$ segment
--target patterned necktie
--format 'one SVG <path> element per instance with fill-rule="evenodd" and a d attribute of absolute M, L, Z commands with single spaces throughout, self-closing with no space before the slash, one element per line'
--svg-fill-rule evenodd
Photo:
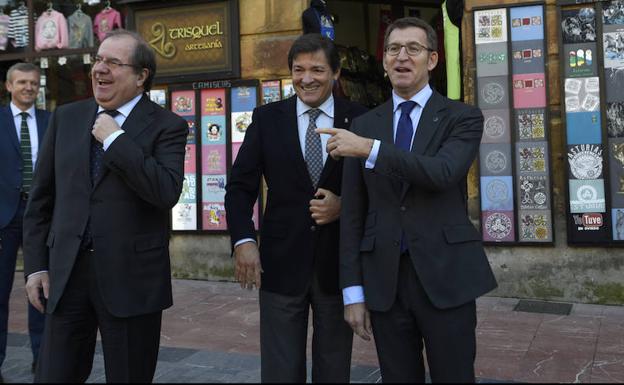
<path fill-rule="evenodd" d="M 412 140 L 413 132 L 414 131 L 412 121 L 410 117 L 410 113 L 417 104 L 416 102 L 412 101 L 402 102 L 399 106 L 401 109 L 401 114 L 400 118 L 398 122 L 396 135 L 395 142 L 395 146 L 406 151 L 410 151 L 411 144 Z"/>
<path fill-rule="evenodd" d="M 316 120 L 321 113 L 321 110 L 315 108 L 307 111 L 309 118 L 309 124 L 306 132 L 305 141 L 305 159 L 310 176 L 314 187 L 317 187 L 323 167 L 322 147 L 321 142 L 320 135 L 313 131 L 317 128 L 316 124 Z"/>
<path fill-rule="evenodd" d="M 23 161 L 22 176 L 22 192 L 29 192 L 31 186 L 33 174 L 32 149 L 27 119 L 30 115 L 26 112 L 21 112 L 20 143 L 20 150 Z"/>
<path fill-rule="evenodd" d="M 399 104 L 401 111 L 401 115 L 398 122 L 395 143 L 395 147 L 409 152 L 410 150 L 412 140 L 413 132 L 414 131 L 412 121 L 409 114 L 417 104 L 415 101 L 406 101 Z M 400 249 L 401 253 L 405 253 L 408 249 L 404 230 L 402 231 L 401 238 Z"/>
<path fill-rule="evenodd" d="M 92 136 L 91 145 L 90 172 L 91 180 L 93 186 L 96 182 L 100 177 L 102 172 L 102 168 L 104 152 L 103 145 L 96 138 Z M 120 113 L 116 110 L 106 110 L 101 112 L 109 115 L 114 118 Z"/>

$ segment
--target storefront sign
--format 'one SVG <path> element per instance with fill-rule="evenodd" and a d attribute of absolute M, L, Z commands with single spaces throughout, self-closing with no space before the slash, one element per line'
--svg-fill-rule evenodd
<path fill-rule="evenodd" d="M 156 54 L 158 68 L 157 73 L 157 78 L 199 75 L 204 79 L 223 77 L 238 77 L 240 72 L 239 55 L 239 40 L 237 2 L 233 1 L 217 1 L 205 3 L 163 8 L 139 9 L 134 12 L 135 28 L 146 40 L 154 50 Z"/>

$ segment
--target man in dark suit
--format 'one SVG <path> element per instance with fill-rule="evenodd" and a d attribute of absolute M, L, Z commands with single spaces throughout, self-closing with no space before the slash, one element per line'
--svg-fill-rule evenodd
<path fill-rule="evenodd" d="M 340 279 L 345 299 L 345 318 L 357 334 L 368 340 L 372 322 L 383 382 L 424 382 L 423 342 L 432 382 L 474 382 L 476 312 L 474 299 L 496 287 L 496 282 L 483 249 L 480 235 L 467 216 L 466 175 L 477 154 L 483 127 L 483 118 L 479 109 L 445 98 L 428 86 L 429 74 L 437 65 L 436 32 L 425 22 L 417 18 L 402 18 L 390 25 L 386 31 L 383 64 L 393 87 L 393 99 L 353 121 L 352 132 L 337 129 L 319 130 L 333 135 L 327 146 L 331 156 L 345 156 L 341 221 Z"/>
<path fill-rule="evenodd" d="M 312 306 L 314 332 L 312 342 L 312 381 L 317 382 L 349 382 L 350 368 L 353 333 L 342 317 L 343 307 L 338 285 L 338 247 L 342 162 L 331 159 L 323 149 L 328 136 L 314 134 L 315 127 L 348 127 L 352 118 L 364 112 L 364 107 L 332 96 L 332 83 L 338 79 L 340 71 L 338 54 L 332 41 L 317 34 L 306 34 L 297 39 L 289 51 L 288 60 L 296 95 L 286 100 L 256 108 L 242 146 L 233 167 L 225 198 L 228 225 L 234 251 L 236 277 L 244 288 L 259 288 L 261 356 L 261 378 L 263 382 L 306 382 L 306 347 L 309 310 Z M 252 217 L 252 209 L 257 199 L 262 175 L 268 186 L 267 203 L 261 228 L 261 243 L 258 249 Z"/>
<path fill-rule="evenodd" d="M 6 354 L 9 302 L 13 281 L 18 250 L 22 243 L 22 221 L 31 184 L 33 172 L 42 140 L 48 124 L 49 113 L 35 108 L 34 104 L 38 95 L 40 80 L 40 69 L 31 63 L 16 63 L 7 70 L 6 88 L 11 95 L 11 102 L 8 107 L 0 108 L 0 179 L 0 367 L 4 361 Z M 28 325 L 33 357 L 33 370 L 37 360 L 44 322 L 44 315 L 29 304 L 28 309 Z"/>
<path fill-rule="evenodd" d="M 42 348 L 35 378 L 36 382 L 84 382 L 90 374 L 98 328 L 101 334 L 107 382 L 151 382 L 156 366 L 160 336 L 162 310 L 172 305 L 169 251 L 169 213 L 181 194 L 187 125 L 183 119 L 151 102 L 147 96 L 156 70 L 155 53 L 137 33 L 117 29 L 108 35 L 99 47 L 91 73 L 94 98 L 62 106 L 54 112 L 42 149 L 24 220 L 24 244 L 26 285 L 30 303 L 47 312 Z M 38 293 L 41 287 L 47 302 L 39 300 Z"/>

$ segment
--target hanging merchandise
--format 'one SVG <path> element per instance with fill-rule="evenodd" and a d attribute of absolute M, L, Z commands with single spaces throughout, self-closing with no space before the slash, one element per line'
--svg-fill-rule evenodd
<path fill-rule="evenodd" d="M 335 31 L 332 17 L 326 7 L 326 0 L 312 0 L 309 8 L 304 11 L 302 15 L 303 27 L 304 33 L 319 33 L 324 36 L 334 40 L 335 36 Z"/>
<path fill-rule="evenodd" d="M 122 28 L 121 17 L 120 13 L 114 9 L 110 5 L 110 1 L 106 1 L 106 7 L 95 16 L 93 28 L 95 34 L 101 42 L 103 40 L 108 32 L 115 29 Z"/>
<path fill-rule="evenodd" d="M 8 37 L 15 48 L 22 48 L 28 46 L 29 42 L 28 23 L 28 10 L 22 1 L 20 6 L 10 12 Z"/>
<path fill-rule="evenodd" d="M 6 50 L 7 45 L 8 41 L 8 33 L 9 29 L 10 17 L 4 13 L 2 9 L 0 9 L 0 50 Z"/>
<path fill-rule="evenodd" d="M 69 48 L 86 48 L 94 46 L 93 25 L 91 18 L 81 10 L 81 4 L 77 4 L 78 9 L 68 18 L 69 34 Z"/>
<path fill-rule="evenodd" d="M 379 9 L 379 25 L 377 43 L 377 49 L 376 56 L 378 61 L 381 61 L 383 59 L 384 51 L 384 43 L 385 45 L 384 39 L 386 30 L 389 25 L 393 22 L 392 11 L 389 9 Z"/>
<path fill-rule="evenodd" d="M 35 50 L 39 51 L 47 49 L 55 49 L 68 48 L 69 45 L 67 25 L 67 21 L 63 14 L 57 11 L 52 8 L 52 4 L 50 1 L 48 9 L 41 14 L 37 20 L 35 26 Z"/>
<path fill-rule="evenodd" d="M 461 1 L 446 0 L 442 5 L 443 20 L 444 28 L 444 46 L 447 80 L 447 97 L 454 100 L 459 100 L 461 97 L 461 77 L 460 70 L 461 66 L 460 59 L 460 43 L 459 28 L 453 21 L 451 17 L 449 3 L 461 3 Z"/>

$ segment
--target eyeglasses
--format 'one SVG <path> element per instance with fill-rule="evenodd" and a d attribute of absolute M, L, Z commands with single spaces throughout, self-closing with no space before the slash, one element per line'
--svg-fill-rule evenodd
<path fill-rule="evenodd" d="M 137 68 L 138 66 L 134 64 L 131 64 L 123 63 L 116 59 L 110 59 L 104 58 L 98 55 L 97 54 L 94 58 L 94 62 L 93 66 L 94 66 L 101 63 L 105 64 L 109 69 L 114 70 L 120 67 L 126 66 L 130 67 L 134 67 Z"/>
<path fill-rule="evenodd" d="M 384 49 L 385 53 L 391 56 L 396 56 L 400 53 L 402 48 L 405 47 L 406 51 L 409 56 L 418 56 L 423 51 L 435 52 L 434 50 L 416 42 L 411 42 L 405 45 L 401 44 L 390 44 Z"/>

